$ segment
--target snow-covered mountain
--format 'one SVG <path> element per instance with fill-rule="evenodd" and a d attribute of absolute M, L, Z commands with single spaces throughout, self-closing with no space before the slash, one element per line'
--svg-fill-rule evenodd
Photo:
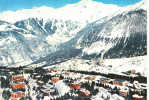
<path fill-rule="evenodd" d="M 8 11 L 1 13 L 0 14 L 0 26 L 0 65 L 7 65 L 24 62 L 30 63 L 29 62 L 35 61 L 41 57 L 44 57 L 51 53 L 58 50 L 58 45 L 59 45 L 72 39 L 77 33 L 79 31 L 88 23 L 111 14 L 120 9 L 120 7 L 114 5 L 98 3 L 94 1 L 90 0 L 83 0 L 75 4 L 73 4 L 67 5 L 62 8 L 55 9 L 53 8 L 42 6 L 44 7 L 35 7 L 32 9 L 24 9 L 16 11 Z M 113 10 L 109 12 L 110 8 L 114 9 Z"/>
<path fill-rule="evenodd" d="M 61 49 L 56 52 L 47 56 L 47 57 L 39 59 L 36 63 L 43 62 L 43 61 L 50 65 L 57 64 L 75 57 L 91 58 L 96 57 L 116 58 L 125 57 L 130 57 L 135 56 L 146 55 L 147 51 L 147 41 L 146 23 L 147 25 L 146 10 L 143 6 L 144 6 L 143 2 L 138 3 L 138 4 L 124 8 L 123 9 L 122 11 L 118 12 L 117 13 L 110 16 L 107 16 L 94 22 L 89 24 L 77 33 L 77 35 L 69 41 L 65 42 L 66 43 L 61 44 L 60 48 Z"/>
<path fill-rule="evenodd" d="M 28 19 L 19 21 L 14 24 L 15 26 L 25 30 L 28 30 L 32 32 L 32 34 L 36 36 L 41 38 L 46 39 L 49 44 L 56 44 L 65 42 L 69 40 L 75 36 L 78 31 L 79 30 L 83 27 L 85 26 L 81 23 L 76 21 L 66 20 L 52 19 L 54 18 L 46 20 L 37 18 L 30 18 Z"/>
<path fill-rule="evenodd" d="M 44 6 L 40 7 L 35 7 L 32 9 L 23 9 L 15 11 L 7 11 L 0 14 L 0 19 L 3 20 L 13 23 L 17 21 L 18 21 L 30 18 L 42 18 L 47 19 L 52 18 L 56 19 L 69 20 L 73 20 L 81 22 L 91 22 L 101 18 L 110 14 L 112 14 L 116 11 L 117 11 L 122 7 L 119 7 L 115 5 L 109 4 L 105 4 L 90 0 L 82 0 L 79 2 L 74 4 L 70 4 L 65 6 L 61 8 L 52 8 Z M 110 12 L 109 10 L 110 8 Z"/>
<path fill-rule="evenodd" d="M 138 4 L 124 8 L 126 10 L 122 10 L 123 12 L 115 14 L 111 17 L 110 15 L 110 18 L 104 18 L 104 21 L 102 21 L 103 19 L 97 21 L 90 24 L 78 33 L 76 37 L 73 41 L 77 42 L 76 43 L 77 48 L 82 48 L 85 55 L 93 55 L 100 56 L 98 55 L 109 57 L 120 57 L 124 56 L 128 57 L 133 56 L 138 56 L 143 55 L 147 53 L 147 26 L 146 28 L 147 22 L 147 13 L 143 2 L 138 3 Z"/>
<path fill-rule="evenodd" d="M 7 22 L 1 21 L 0 28 L 1 26 L 0 35 L 0 65 L 14 64 L 16 63 L 25 62 L 29 62 L 34 61 L 51 53 L 57 50 L 58 45 L 71 39 L 79 31 L 82 26 L 79 25 L 82 25 L 78 22 L 74 22 L 69 20 L 62 21 L 62 20 L 51 19 L 44 21 L 42 20 L 44 19 L 30 18 L 25 20 L 19 21 L 13 24 L 11 24 Z"/>
<path fill-rule="evenodd" d="M 132 45 L 136 46 L 132 49 L 141 48 L 143 42 L 146 47 L 146 11 L 142 8 L 143 2 L 137 4 L 132 6 L 124 7 L 119 7 L 114 5 L 98 3 L 94 1 L 90 0 L 83 0 L 75 4 L 68 5 L 62 8 L 54 9 L 55 8 L 43 7 L 35 8 L 31 9 L 27 9 L 19 10 L 15 12 L 10 11 L 4 12 L 0 14 L 0 65 L 8 65 L 20 63 L 30 63 L 37 60 L 37 59 L 44 58 L 43 60 L 53 59 L 65 57 L 63 58 L 66 59 L 70 57 L 74 57 L 81 53 L 81 49 L 84 54 L 90 55 L 95 54 L 99 55 L 102 53 L 111 52 L 112 48 L 116 47 L 120 45 L 124 45 L 123 48 L 128 46 L 132 41 Z M 138 46 L 133 45 L 138 42 L 132 40 L 136 40 L 139 38 L 140 42 Z M 144 50 L 147 48 L 143 46 Z"/>

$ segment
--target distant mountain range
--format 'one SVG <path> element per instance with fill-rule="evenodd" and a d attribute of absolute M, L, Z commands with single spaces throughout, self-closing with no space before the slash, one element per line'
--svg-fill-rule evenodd
<path fill-rule="evenodd" d="M 47 62 L 50 60 L 55 60 L 61 58 L 69 58 L 77 56 L 81 56 L 84 58 L 101 57 L 99 56 L 112 58 L 115 57 L 121 57 L 125 56 L 127 57 L 143 55 L 147 53 L 146 48 L 147 50 L 147 32 L 146 28 L 147 22 L 147 17 L 146 10 L 144 6 L 144 2 L 140 2 L 134 5 L 129 6 L 125 7 L 119 7 L 114 5 L 110 5 L 99 3 L 92 1 L 83 1 L 83 0 L 77 4 L 68 5 L 62 8 L 57 9 L 53 9 L 48 7 L 44 7 L 29 9 L 20 10 L 15 12 L 8 11 L 0 14 L 0 65 L 9 65 L 21 63 L 29 64 L 35 61 L 41 61 L 46 60 Z"/>
<path fill-rule="evenodd" d="M 78 22 L 89 23 L 95 21 L 101 18 L 109 15 L 114 13 L 116 11 L 120 11 L 118 10 L 122 8 L 115 5 L 109 4 L 105 4 L 91 0 L 82 0 L 79 2 L 74 4 L 70 4 L 65 6 L 61 8 L 58 8 L 56 9 L 44 6 L 40 7 L 35 7 L 31 9 L 23 9 L 16 11 L 8 11 L 1 13 L 0 14 L 0 19 L 3 20 L 13 23 L 16 23 L 14 22 L 19 21 L 30 18 L 44 18 L 42 19 L 46 20 L 50 18 L 65 20 L 80 21 Z"/>

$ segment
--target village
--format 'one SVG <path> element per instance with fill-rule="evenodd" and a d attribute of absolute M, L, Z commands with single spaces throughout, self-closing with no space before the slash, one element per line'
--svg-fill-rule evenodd
<path fill-rule="evenodd" d="M 48 67 L 44 68 L 41 67 L 33 69 L 29 68 L 28 69 L 18 68 L 9 68 L 5 69 L 1 68 L 0 83 L 1 89 L 0 93 L 2 98 L 0 99 L 3 100 L 69 100 L 67 99 L 76 100 L 147 100 L 147 82 L 146 78 L 138 75 L 134 69 L 128 71 L 126 76 L 120 75 L 109 74 L 105 74 L 97 72 L 82 71 L 68 70 L 56 68 L 50 68 Z M 134 76 L 135 74 L 135 77 L 131 77 Z"/>

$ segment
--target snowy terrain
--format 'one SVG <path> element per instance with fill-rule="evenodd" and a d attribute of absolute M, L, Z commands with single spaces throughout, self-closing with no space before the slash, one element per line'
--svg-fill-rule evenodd
<path fill-rule="evenodd" d="M 96 20 L 106 16 L 110 14 L 112 14 L 116 11 L 117 11 L 122 7 L 115 6 L 117 5 L 107 4 L 99 3 L 95 1 L 89 0 L 83 0 L 75 4 L 70 4 L 58 9 L 47 7 L 46 6 L 40 7 L 35 7 L 31 9 L 25 9 L 19 10 L 15 12 L 11 11 L 7 11 L 0 14 L 0 19 L 3 20 L 14 23 L 14 22 L 30 18 L 42 18 L 47 19 L 51 18 L 58 19 L 67 20 L 80 21 L 84 23 L 89 22 L 87 23 L 91 22 L 96 21 Z M 109 11 L 110 8 L 110 13 Z M 80 17 L 75 17 L 78 16 Z M 73 10 L 73 14 L 72 12 Z"/>
<path fill-rule="evenodd" d="M 28 64 L 35 61 L 47 56 L 57 51 L 61 51 L 61 49 L 66 49 L 70 47 L 82 49 L 83 56 L 89 55 L 96 54 L 96 56 L 102 55 L 102 57 L 107 56 L 113 57 L 117 57 L 122 56 L 126 54 L 133 55 L 137 56 L 146 54 L 146 13 L 144 5 L 144 2 L 140 2 L 134 5 L 126 7 L 119 7 L 114 5 L 98 3 L 94 1 L 88 0 L 84 0 L 75 4 L 68 5 L 62 8 L 57 9 L 46 7 L 42 7 L 30 9 L 25 9 L 14 12 L 10 11 L 1 13 L 0 20 L 5 20 L 0 22 L 0 54 L 0 65 L 5 65 Z M 118 48 L 125 48 L 118 51 L 119 55 L 115 56 L 115 48 L 121 45 L 125 46 Z M 135 52 L 131 52 L 135 49 L 139 49 L 138 50 L 136 55 Z M 136 41 L 134 43 L 131 41 L 138 40 L 142 39 L 139 43 Z M 45 15 L 44 11 L 48 11 L 46 13 L 50 12 L 49 15 Z M 138 46 L 132 47 L 135 43 L 138 43 Z M 130 48 L 131 46 L 132 49 L 128 51 L 127 48 Z M 73 14 L 68 14 L 73 10 Z M 108 11 L 112 8 L 112 11 Z M 142 48 L 142 44 L 144 45 Z"/>
<path fill-rule="evenodd" d="M 68 5 L 65 7 L 57 9 L 55 9 L 47 7 L 42 7 L 30 9 L 25 9 L 14 12 L 10 11 L 4 12 L 0 14 L 0 20 L 3 20 L 0 25 L 1 40 L 0 45 L 1 43 L 1 48 L 0 52 L 1 58 L 0 65 L 8 65 L 27 62 L 29 63 L 36 60 L 37 59 L 39 59 L 39 57 L 43 57 L 56 50 L 58 45 L 64 42 L 68 41 L 76 35 L 78 31 L 80 31 L 87 23 L 91 22 L 108 15 L 109 14 L 108 9 L 111 8 L 115 8 L 114 10 L 109 13 L 113 13 L 120 8 L 114 5 L 110 5 L 108 6 L 104 4 L 95 2 L 90 0 L 88 1 L 82 1 L 77 4 Z M 102 9 L 107 9 L 105 14 Z M 73 9 L 74 13 L 73 14 L 69 14 Z M 96 8 L 96 12 L 94 11 L 95 7 Z M 90 5 L 94 5 L 95 6 L 90 6 Z M 76 15 L 78 16 L 80 17 L 76 17 Z M 15 42 L 10 42 L 13 41 Z"/>
<path fill-rule="evenodd" d="M 73 41 L 77 42 L 76 43 L 77 48 L 81 48 L 83 49 L 83 53 L 87 55 L 97 54 L 97 57 L 100 53 L 102 55 L 103 53 L 106 57 L 115 58 L 115 57 L 128 56 L 126 57 L 132 56 L 145 55 L 140 53 L 146 53 L 146 31 L 147 33 L 146 27 L 147 23 L 146 18 L 147 20 L 146 14 L 147 14 L 145 10 L 140 7 L 140 9 L 136 9 L 133 7 L 131 7 L 131 10 L 127 11 L 127 10 L 122 13 L 119 14 L 114 16 L 110 19 L 104 20 L 104 22 L 103 22 L 100 20 L 97 21 L 90 24 L 78 33 L 78 37 L 75 37 Z M 142 4 L 139 6 L 143 6 Z M 85 33 L 87 34 L 82 34 Z"/>
<path fill-rule="evenodd" d="M 115 100 L 131 100 L 134 96 L 139 98 L 142 97 L 146 100 L 146 92 L 147 86 L 146 81 L 148 80 L 142 81 L 141 79 L 145 76 L 146 78 L 146 70 L 147 66 L 143 65 L 146 58 L 146 56 L 141 56 L 139 57 L 130 58 L 112 59 L 106 59 L 105 58 L 104 63 L 100 64 L 97 64 L 98 60 L 87 60 L 79 59 L 75 58 L 63 63 L 57 64 L 53 66 L 41 67 L 39 67 L 41 65 L 35 65 L 38 66 L 37 68 L 30 68 L 31 66 L 28 68 L 22 70 L 18 68 L 6 68 L 8 72 L 5 72 L 5 75 L 1 75 L 1 80 L 0 80 L 2 88 L 0 92 L 1 92 L 2 95 L 0 96 L 1 100 L 6 100 L 3 98 L 9 98 L 10 100 L 14 97 L 8 95 L 3 91 L 11 91 L 11 93 L 14 91 L 10 85 L 4 86 L 5 81 L 9 81 L 11 85 L 12 81 L 7 79 L 12 79 L 9 77 L 17 77 L 14 75 L 9 74 L 10 72 L 16 74 L 19 76 L 24 76 L 25 90 L 25 96 L 22 96 L 21 99 L 25 100 L 28 98 L 44 100 L 59 100 L 57 99 L 64 100 L 68 99 L 75 100 L 83 100 L 81 99 L 90 100 L 108 100 L 106 99 Z M 129 70 L 136 70 L 136 72 L 131 74 L 127 75 L 123 72 L 131 71 Z M 124 82 L 123 85 L 114 82 L 118 80 Z M 5 71 L 1 68 L 1 74 Z M 123 95 L 122 93 L 131 93 L 129 94 Z M 138 71 L 139 72 L 141 76 L 137 75 Z M 19 81 L 15 83 L 19 85 Z M 7 78 L 4 76 L 8 74 Z M 117 78 L 117 76 L 119 76 L 122 78 Z M 114 76 L 110 76 L 111 73 Z M 17 91 L 20 92 L 24 90 L 22 90 Z M 23 74 L 21 73 L 23 70 Z"/>
<path fill-rule="evenodd" d="M 0 100 L 8 100 L 16 98 L 20 100 L 96 100 L 130 100 L 138 98 L 144 98 L 141 100 L 147 100 L 147 68 L 146 64 L 147 60 L 147 11 L 145 7 L 144 1 L 125 7 L 120 7 L 113 5 L 100 3 L 90 0 L 81 0 L 79 3 L 67 5 L 61 8 L 52 8 L 44 6 L 42 7 L 37 7 L 30 9 L 24 9 L 16 11 L 9 11 L 0 13 Z M 21 83 L 25 86 L 13 86 Z M 25 93 L 22 95 L 16 93 Z"/>
<path fill-rule="evenodd" d="M 147 76 L 147 69 L 146 62 L 147 56 L 140 56 L 140 57 L 124 58 L 116 59 L 118 58 L 114 59 L 105 59 L 104 58 L 103 63 L 104 64 L 100 65 L 97 64 L 98 60 L 99 59 L 87 60 L 79 59 L 75 58 L 62 63 L 53 65 L 52 67 L 56 67 L 58 69 L 70 70 L 83 71 L 87 71 L 91 72 L 92 71 L 96 72 L 107 73 L 107 74 L 109 73 L 122 74 L 122 72 L 126 72 L 132 70 L 132 69 L 136 70 L 136 73 L 139 72 L 144 76 Z M 113 67 L 110 67 L 111 66 Z"/>
<path fill-rule="evenodd" d="M 1 62 L 0 60 L 0 65 L 6 65 L 15 64 L 23 62 L 27 62 L 29 63 L 47 55 L 52 52 L 56 51 L 58 45 L 69 40 L 74 37 L 77 32 L 82 28 L 81 24 L 78 22 L 74 22 L 69 20 L 65 20 L 65 21 L 55 19 L 51 19 L 44 21 L 41 19 L 33 18 L 29 18 L 31 19 L 24 20 L 17 22 L 14 24 L 12 24 L 5 22 L 2 21 L 0 25 L 0 34 L 1 32 L 0 39 L 0 43 L 1 49 L 0 47 L 0 52 L 1 58 L 0 56 Z"/>

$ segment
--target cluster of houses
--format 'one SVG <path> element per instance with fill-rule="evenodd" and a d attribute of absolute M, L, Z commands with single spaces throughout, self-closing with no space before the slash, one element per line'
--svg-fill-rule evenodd
<path fill-rule="evenodd" d="M 38 94 L 40 94 L 41 98 L 46 98 L 46 96 L 47 96 L 52 99 L 53 98 L 58 98 L 60 94 L 61 95 L 62 95 L 61 90 L 58 89 L 57 86 L 60 87 L 60 86 L 57 85 L 61 84 L 62 87 L 60 88 L 64 88 L 65 90 L 66 93 L 63 94 L 65 98 L 66 97 L 70 97 L 70 98 L 75 95 L 72 94 L 76 94 L 78 97 L 78 95 L 86 97 L 90 97 L 91 96 L 90 91 L 89 91 L 84 88 L 82 88 L 81 84 L 78 80 L 78 83 L 77 80 L 75 82 L 75 79 L 76 79 L 80 80 L 78 79 L 80 78 L 76 78 L 71 79 L 68 73 L 66 71 L 66 77 L 63 73 L 62 75 L 56 73 L 59 73 L 59 71 L 54 69 L 50 69 L 52 70 L 49 70 L 49 72 L 42 76 L 38 74 L 34 74 L 32 75 L 32 79 L 36 81 L 37 85 L 33 85 L 37 87 L 34 87 L 35 92 L 36 91 L 41 93 Z M 37 93 L 35 93 L 37 97 L 38 93 Z M 69 91 L 73 91 L 71 92 L 69 94 Z M 66 92 L 67 91 L 68 89 L 68 92 Z M 62 91 L 64 91 L 63 89 Z M 72 80 L 74 81 L 71 81 Z M 45 81 L 47 82 L 44 82 Z M 76 93 L 73 93 L 74 92 Z"/>
<path fill-rule="evenodd" d="M 135 76 L 141 76 L 141 73 L 136 71 L 135 69 L 132 69 L 130 70 L 122 73 L 126 74 L 124 75 Z"/>
<path fill-rule="evenodd" d="M 143 98 L 146 98 L 146 95 L 140 92 L 142 92 L 145 90 L 141 88 L 143 87 L 140 87 L 140 83 L 139 82 L 134 80 L 133 83 L 130 83 L 130 82 L 126 80 L 120 79 L 116 78 L 118 79 L 112 79 L 104 77 L 96 78 L 96 76 L 92 75 L 91 75 L 84 78 L 85 79 L 88 81 L 93 81 L 91 82 L 95 81 L 95 83 L 98 79 L 98 82 L 96 83 L 100 83 L 104 85 L 102 86 L 109 86 L 111 89 L 112 92 L 115 87 L 116 87 L 118 91 L 117 94 L 119 94 L 121 96 L 125 98 L 129 96 L 130 96 L 132 100 L 135 100 L 137 98 L 137 100 L 146 100 Z M 135 70 L 131 70 L 131 74 L 135 74 L 136 72 Z M 80 78 L 77 78 L 77 80 L 79 79 L 80 81 Z M 135 96 L 133 95 L 138 95 L 137 97 Z"/>
<path fill-rule="evenodd" d="M 24 75 L 20 74 L 21 75 L 12 75 L 11 82 L 10 81 L 11 91 L 10 96 L 12 100 L 14 99 L 17 100 L 18 98 L 18 100 L 23 97 L 25 96 L 25 86 L 24 79 Z"/>
<path fill-rule="evenodd" d="M 135 82 L 131 83 L 125 80 L 117 79 L 102 78 L 100 80 L 101 85 L 102 84 L 104 84 L 104 86 L 108 86 L 113 89 L 110 90 L 113 91 L 114 91 L 115 87 L 117 90 L 117 94 L 118 94 L 123 97 L 131 96 L 131 100 L 146 100 L 143 98 L 147 97 L 145 95 L 140 92 L 142 92 L 145 90 L 141 88 L 143 87 L 141 87 L 139 82 L 134 80 L 134 81 Z M 136 96 L 137 95 L 139 96 Z"/>
<path fill-rule="evenodd" d="M 99 91 L 97 87 L 102 87 L 112 94 L 113 93 L 118 95 L 124 98 L 130 98 L 126 100 L 146 100 L 145 94 L 144 96 L 142 92 L 143 91 L 141 86 L 139 82 L 135 81 L 132 83 L 126 80 L 118 79 L 120 78 L 114 79 L 108 78 L 104 76 L 98 75 L 89 75 L 61 70 L 55 69 L 49 68 L 51 69 L 44 69 L 32 70 L 28 77 L 30 78 L 26 79 L 25 74 L 27 73 L 21 74 L 17 74 L 13 75 L 12 73 L 10 80 L 9 78 L 10 83 L 9 81 L 10 90 L 9 88 L 10 94 L 10 99 L 13 100 L 19 100 L 24 97 L 28 95 L 34 100 L 35 99 L 44 100 L 48 100 L 50 97 L 50 100 L 57 100 L 61 99 L 63 100 L 68 99 L 81 100 L 81 98 L 86 98 L 88 99 L 96 95 Z M 131 72 L 133 75 L 135 72 L 133 69 Z M 109 95 L 108 98 L 110 99 Z M 30 85 L 29 86 L 29 87 L 26 86 Z"/>

